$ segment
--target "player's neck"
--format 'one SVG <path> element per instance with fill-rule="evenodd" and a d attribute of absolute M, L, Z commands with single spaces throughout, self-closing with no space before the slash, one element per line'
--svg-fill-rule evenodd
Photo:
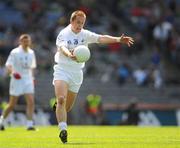
<path fill-rule="evenodd" d="M 27 46 L 22 46 L 22 49 L 26 52 L 28 52 L 28 48 L 30 47 Z"/>
<path fill-rule="evenodd" d="M 75 30 L 71 24 L 71 31 L 75 34 L 81 33 L 78 31 L 76 31 L 76 28 Z"/>
<path fill-rule="evenodd" d="M 78 34 L 80 32 L 76 32 L 75 29 L 74 31 L 72 27 L 71 29 L 74 34 Z"/>

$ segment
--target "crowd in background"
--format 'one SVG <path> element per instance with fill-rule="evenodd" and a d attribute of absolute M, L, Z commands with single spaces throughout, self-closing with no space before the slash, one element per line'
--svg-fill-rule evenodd
<path fill-rule="evenodd" d="M 3 92 L 4 86 L 4 81 L 7 77 L 4 68 L 4 64 L 10 51 L 17 45 L 17 37 L 22 33 L 28 33 L 32 36 L 34 49 L 37 57 L 38 69 L 41 72 L 46 72 L 52 70 L 54 53 L 56 52 L 55 40 L 57 35 L 61 29 L 69 23 L 67 19 L 72 12 L 77 9 L 83 10 L 87 15 L 87 22 L 85 26 L 92 31 L 103 34 L 109 34 L 118 36 L 125 32 L 129 35 L 133 36 L 135 40 L 135 44 L 132 48 L 124 47 L 119 44 L 101 45 L 93 45 L 89 48 L 98 48 L 92 51 L 92 56 L 97 56 L 96 61 L 92 58 L 87 65 L 86 73 L 90 75 L 98 73 L 98 63 L 105 62 L 106 67 L 101 78 L 104 83 L 109 80 L 112 73 L 116 73 L 117 77 L 117 82 L 121 85 L 129 80 L 133 79 L 138 86 L 143 86 L 152 81 L 155 88 L 160 88 L 163 83 L 163 77 L 162 73 L 164 69 L 167 69 L 166 65 L 162 67 L 162 63 L 168 62 L 171 65 L 179 67 L 180 65 L 180 13 L 180 0 L 128 0 L 115 0 L 111 1 L 107 0 L 78 0 L 74 1 L 70 0 L 53 1 L 47 0 L 30 0 L 26 1 L 22 0 L 0 0 L 0 64 L 0 91 Z M 148 55 L 144 55 L 142 59 L 138 57 L 143 53 L 148 53 Z"/>

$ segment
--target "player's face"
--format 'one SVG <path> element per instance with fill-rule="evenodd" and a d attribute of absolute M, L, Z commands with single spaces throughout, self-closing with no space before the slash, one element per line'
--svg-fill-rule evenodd
<path fill-rule="evenodd" d="M 73 32 L 78 33 L 79 33 L 84 26 L 86 18 L 82 16 L 77 16 L 75 20 L 71 21 L 72 29 Z"/>
<path fill-rule="evenodd" d="M 31 44 L 31 38 L 24 38 L 20 40 L 20 44 L 24 47 L 26 48 L 30 46 Z"/>

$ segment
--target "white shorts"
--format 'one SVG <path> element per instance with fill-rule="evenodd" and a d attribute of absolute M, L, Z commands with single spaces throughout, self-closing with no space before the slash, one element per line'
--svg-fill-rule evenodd
<path fill-rule="evenodd" d="M 24 78 L 17 80 L 13 78 L 11 78 L 10 83 L 10 85 L 9 94 L 13 96 L 18 96 L 26 94 L 34 94 L 34 86 L 32 78 L 27 77 L 29 78 Z"/>
<path fill-rule="evenodd" d="M 79 90 L 83 81 L 83 74 L 82 70 L 75 71 L 68 69 L 64 68 L 63 70 L 62 66 L 60 67 L 59 65 L 55 65 L 54 68 L 54 72 L 53 76 L 54 76 L 53 80 L 53 84 L 54 86 L 54 81 L 57 80 L 62 80 L 68 83 L 69 87 L 69 90 L 75 93 L 78 93 Z"/>

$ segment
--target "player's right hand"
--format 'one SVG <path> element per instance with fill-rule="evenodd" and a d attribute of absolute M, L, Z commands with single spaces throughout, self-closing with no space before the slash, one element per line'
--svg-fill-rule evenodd
<path fill-rule="evenodd" d="M 71 55 L 69 56 L 72 60 L 77 61 L 77 59 L 75 55 L 73 54 L 74 50 L 72 50 L 70 51 Z"/>
<path fill-rule="evenodd" d="M 21 79 L 21 75 L 19 73 L 15 72 L 12 74 L 14 78 L 18 80 Z"/>
<path fill-rule="evenodd" d="M 128 45 L 129 47 L 134 44 L 134 39 L 131 37 L 127 36 L 126 37 L 123 33 L 119 39 L 121 40 L 119 40 L 120 42 Z"/>

